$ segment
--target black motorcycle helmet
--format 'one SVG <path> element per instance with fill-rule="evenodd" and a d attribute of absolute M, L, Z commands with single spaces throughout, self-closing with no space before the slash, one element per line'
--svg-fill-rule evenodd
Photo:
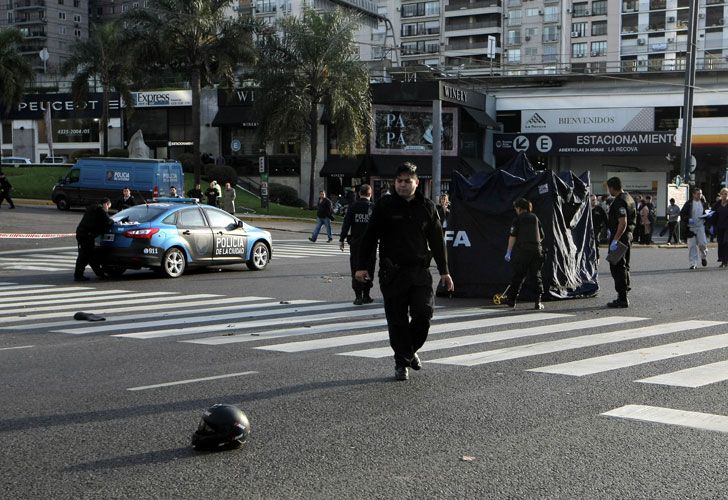
<path fill-rule="evenodd" d="M 216 404 L 204 411 L 197 430 L 193 435 L 192 444 L 195 449 L 208 451 L 224 449 L 230 449 L 239 447 L 247 440 L 250 433 L 250 423 L 245 413 L 234 405 L 224 404 Z"/>

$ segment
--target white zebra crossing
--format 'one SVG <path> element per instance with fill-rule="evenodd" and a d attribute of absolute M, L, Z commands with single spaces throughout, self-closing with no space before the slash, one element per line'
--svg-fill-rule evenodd
<path fill-rule="evenodd" d="M 383 309 L 380 303 L 357 307 L 348 303 L 325 303 L 313 300 L 278 301 L 269 297 L 227 297 L 211 294 L 177 294 L 173 292 L 149 292 L 149 297 L 123 290 L 91 300 L 99 291 L 89 287 L 77 287 L 20 285 L 6 282 L 0 285 L 0 294 L 13 291 L 19 294 L 0 300 L 0 330 L 26 330 L 47 328 L 54 332 L 76 335 L 108 333 L 115 337 L 145 340 L 184 337 L 180 342 L 212 346 L 239 344 L 258 350 L 291 354 L 328 349 L 332 354 L 362 358 L 383 358 L 391 356 Z M 727 322 L 690 320 L 635 327 L 627 323 L 646 322 L 649 318 L 629 316 L 606 316 L 579 320 L 571 314 L 534 311 L 515 313 L 499 308 L 465 307 L 438 307 L 430 331 L 433 335 L 419 352 L 440 352 L 432 359 L 427 358 L 427 365 L 473 366 L 649 338 L 663 339 L 666 335 L 719 327 Z M 529 369 L 525 371 L 580 377 L 728 347 L 728 333 L 713 333 L 685 341 L 667 343 Z M 728 360 L 671 372 L 661 367 L 661 372 L 634 382 L 696 388 L 728 380 Z M 616 325 L 625 325 L 618 330 L 535 342 L 475 352 L 456 352 L 484 344 L 547 335 L 607 328 Z M 80 323 L 69 318 L 71 311 L 91 305 L 94 313 L 108 315 L 104 323 Z M 351 350 L 352 346 L 376 343 L 358 350 Z M 17 304 L 24 304 L 22 311 L 17 311 Z"/>
<path fill-rule="evenodd" d="M 22 270 L 56 272 L 74 270 L 77 255 L 77 251 L 68 251 L 69 246 L 61 248 L 49 249 L 44 253 L 33 252 L 27 253 L 17 253 L 11 257 L 7 256 L 0 256 L 0 269 L 11 270 Z M 276 240 L 273 246 L 272 259 L 299 259 L 342 257 L 348 257 L 349 253 L 348 247 L 342 252 L 336 242 L 328 243 L 324 242 L 312 243 L 307 240 Z"/>
<path fill-rule="evenodd" d="M 600 414 L 604 416 L 665 424 L 724 433 L 728 432 L 728 416 L 719 415 L 643 405 L 625 405 L 625 406 Z"/>

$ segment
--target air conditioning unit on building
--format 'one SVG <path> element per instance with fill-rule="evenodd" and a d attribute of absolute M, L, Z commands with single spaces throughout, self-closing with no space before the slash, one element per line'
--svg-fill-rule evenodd
<path fill-rule="evenodd" d="M 524 37 L 526 41 L 530 41 L 531 37 L 530 35 L 527 35 Z"/>
<path fill-rule="evenodd" d="M 668 38 L 667 41 L 667 43 L 673 43 L 675 41 L 674 38 Z"/>
<path fill-rule="evenodd" d="M 543 15 L 543 10 L 539 10 L 538 13 L 539 15 Z"/>
<path fill-rule="evenodd" d="M 668 16 L 668 22 L 673 23 L 675 22 L 676 18 L 674 16 L 670 16 L 669 18 Z"/>
<path fill-rule="evenodd" d="M 591 14 L 589 10 L 585 10 L 584 13 L 585 16 L 590 16 Z"/>
<path fill-rule="evenodd" d="M 646 63 L 646 61 L 642 60 L 638 60 L 637 63 L 638 66 L 644 66 Z"/>
<path fill-rule="evenodd" d="M 724 18 L 720 18 L 718 21 L 719 26 L 720 25 L 724 25 L 725 24 L 725 20 Z"/>
<path fill-rule="evenodd" d="M 644 39 L 640 38 L 637 40 L 637 44 L 640 45 L 645 45 L 645 43 L 646 43 Z"/>
<path fill-rule="evenodd" d="M 577 58 L 582 58 L 584 57 L 584 53 L 576 53 L 575 56 Z"/>
<path fill-rule="evenodd" d="M 703 13 L 699 13 L 698 17 L 701 19 L 704 19 L 705 18 L 705 14 Z"/>
<path fill-rule="evenodd" d="M 599 52 L 593 51 L 591 53 L 591 57 L 598 57 L 600 55 Z"/>
<path fill-rule="evenodd" d="M 576 32 L 571 32 L 571 37 L 579 37 L 580 35 L 580 33 L 575 31 Z"/>
<path fill-rule="evenodd" d="M 504 19 L 508 19 L 508 14 L 504 14 Z"/>

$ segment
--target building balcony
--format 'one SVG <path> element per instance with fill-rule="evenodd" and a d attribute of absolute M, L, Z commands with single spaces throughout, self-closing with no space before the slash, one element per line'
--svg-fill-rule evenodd
<path fill-rule="evenodd" d="M 10 26 L 19 27 L 29 27 L 35 25 L 40 26 L 44 26 L 47 24 L 47 20 L 45 18 L 37 19 L 29 19 L 15 19 L 15 22 Z"/>
<path fill-rule="evenodd" d="M 501 3 L 500 0 L 477 0 L 473 1 L 463 0 L 456 0 L 445 7 L 445 12 L 451 11 L 466 10 L 486 8 L 501 7 Z"/>
<path fill-rule="evenodd" d="M 14 9 L 18 12 L 27 10 L 42 9 L 46 7 L 46 0 L 17 0 L 14 5 Z"/>
<path fill-rule="evenodd" d="M 488 47 L 487 42 L 475 42 L 473 43 L 462 42 L 458 43 L 451 43 L 446 45 L 445 48 L 446 51 L 464 50 L 479 49 L 483 49 Z"/>
<path fill-rule="evenodd" d="M 466 30 L 489 29 L 487 28 L 496 29 L 502 28 L 498 22 L 475 22 L 471 23 L 449 23 L 445 25 L 445 32 L 462 31 Z"/>

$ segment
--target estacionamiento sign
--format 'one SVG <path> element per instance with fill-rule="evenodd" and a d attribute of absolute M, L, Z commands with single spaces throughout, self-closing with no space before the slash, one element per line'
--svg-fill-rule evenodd
<path fill-rule="evenodd" d="M 670 152 L 676 152 L 677 148 L 674 144 L 675 132 L 636 132 L 632 133 L 546 134 L 494 134 L 495 155 L 510 155 L 520 151 L 529 154 L 562 155 L 664 155 Z"/>

